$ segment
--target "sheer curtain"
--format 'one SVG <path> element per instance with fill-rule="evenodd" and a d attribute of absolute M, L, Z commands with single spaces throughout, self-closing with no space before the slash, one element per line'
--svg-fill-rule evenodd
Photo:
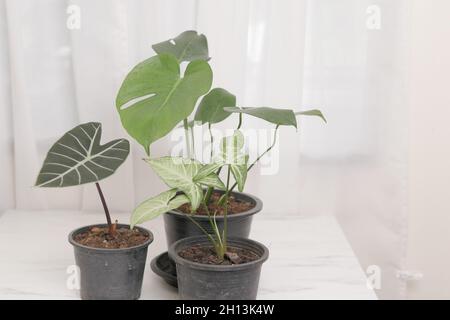
<path fill-rule="evenodd" d="M 208 36 L 215 86 L 222 86 L 235 93 L 241 106 L 275 106 L 300 109 L 321 108 L 329 120 L 327 127 L 314 119 L 301 119 L 299 132 L 286 127 L 280 134 L 280 147 L 272 157 L 279 160 L 274 173 L 265 174 L 262 167 L 252 173 L 246 190 L 264 199 L 264 214 L 275 216 L 336 214 L 363 266 L 378 265 L 382 271 L 381 297 L 403 297 L 404 286 L 394 275 L 403 266 L 406 232 L 406 166 L 407 128 L 402 121 L 405 111 L 403 88 L 405 79 L 407 1 L 323 0 L 132 0 L 0 0 L 0 138 L 1 148 L 0 211 L 11 208 L 26 209 L 45 209 L 64 208 L 90 211 L 101 209 L 93 186 L 60 190 L 40 190 L 32 187 L 40 165 L 49 147 L 62 133 L 81 122 L 98 121 L 103 123 L 104 139 L 126 137 L 114 106 L 115 96 L 123 78 L 133 65 L 152 54 L 151 44 L 172 37 L 187 29 L 195 29 Z M 115 176 L 103 182 L 110 206 L 116 211 L 130 211 L 136 203 L 162 190 L 164 186 L 141 160 L 144 155 L 140 147 L 134 143 L 131 157 Z M 168 137 L 155 144 L 154 156 L 167 154 L 174 142 Z M 270 128 L 257 120 L 247 119 L 245 127 Z M 79 12 L 79 25 L 68 25 L 68 20 Z M 232 120 L 222 127 L 235 126 Z"/>

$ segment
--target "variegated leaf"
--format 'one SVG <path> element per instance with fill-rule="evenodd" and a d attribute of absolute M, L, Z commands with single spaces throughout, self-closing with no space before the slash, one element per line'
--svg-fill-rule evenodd
<path fill-rule="evenodd" d="M 173 189 L 162 193 L 141 203 L 133 212 L 131 218 L 131 228 L 134 228 L 134 226 L 153 219 L 164 213 L 177 208 L 184 204 L 189 203 L 189 199 L 184 195 L 180 195 L 176 196 L 177 190 Z"/>
<path fill-rule="evenodd" d="M 130 150 L 129 142 L 124 139 L 120 139 L 112 141 L 104 145 L 100 145 L 102 130 L 101 124 L 90 122 L 78 126 L 68 132 L 53 145 L 49 151 L 38 176 L 36 186 L 41 187 L 66 187 L 80 185 L 88 183 L 97 182 L 112 175 L 126 159 Z"/>
<path fill-rule="evenodd" d="M 213 186 L 215 187 L 219 185 L 224 187 L 217 175 L 213 174 L 200 181 L 195 181 L 194 178 L 202 167 L 203 165 L 199 162 L 195 160 L 181 158 L 179 157 L 165 157 L 157 159 L 148 159 L 146 160 L 157 174 L 170 188 L 174 188 L 186 194 L 190 201 L 191 205 L 193 211 L 197 210 L 201 203 L 203 196 L 203 192 L 202 185 Z"/>

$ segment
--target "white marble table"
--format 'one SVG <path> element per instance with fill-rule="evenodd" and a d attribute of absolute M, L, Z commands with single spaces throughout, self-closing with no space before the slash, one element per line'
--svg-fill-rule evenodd
<path fill-rule="evenodd" d="M 268 218 L 261 215 L 254 219 L 251 238 L 264 243 L 270 250 L 270 258 L 263 266 L 258 299 L 376 299 L 376 295 L 366 287 L 365 275 L 335 219 L 329 216 L 310 218 L 297 217 L 278 219 Z M 68 278 L 67 267 L 74 264 L 73 250 L 66 237 L 71 230 L 81 226 L 103 222 L 104 218 L 102 214 L 96 213 L 57 211 L 16 211 L 4 212 L 0 217 L 0 299 L 78 299 L 78 290 L 68 290 L 66 283 Z M 155 240 L 149 248 L 147 265 L 142 292 L 142 299 L 177 299 L 177 291 L 152 272 L 149 265 L 152 258 L 166 249 L 165 237 L 162 218 L 143 225 L 154 233 Z M 128 216 L 123 214 L 112 216 L 120 222 L 128 222 Z"/>

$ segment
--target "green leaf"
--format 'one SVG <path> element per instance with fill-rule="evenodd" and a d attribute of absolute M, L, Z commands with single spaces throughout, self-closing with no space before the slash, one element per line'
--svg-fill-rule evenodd
<path fill-rule="evenodd" d="M 215 173 L 211 173 L 211 174 L 207 176 L 197 180 L 196 182 L 200 184 L 208 187 L 212 187 L 219 190 L 225 190 L 226 188 L 224 184 L 220 179 Z"/>
<path fill-rule="evenodd" d="M 112 175 L 126 159 L 129 153 L 130 148 L 128 140 L 120 139 L 112 141 L 104 145 L 100 145 L 102 130 L 101 124 L 90 122 L 78 126 L 69 131 L 52 146 L 47 155 L 37 179 L 36 184 L 37 187 L 64 187 L 75 186 L 93 182 L 97 182 Z"/>
<path fill-rule="evenodd" d="M 293 111 L 288 109 L 277 109 L 268 107 L 250 108 L 226 107 L 225 106 L 224 110 L 231 113 L 241 113 L 253 116 L 267 121 L 274 124 L 278 125 L 289 126 L 293 126 L 297 129 L 297 121 L 295 115 Z"/>
<path fill-rule="evenodd" d="M 204 165 L 198 172 L 194 178 L 194 181 L 199 181 L 216 172 L 219 168 L 223 166 L 225 164 L 222 162 L 218 162 L 214 161 L 213 163 Z"/>
<path fill-rule="evenodd" d="M 208 94 L 203 97 L 196 112 L 195 117 L 195 121 L 201 122 L 203 124 L 208 123 L 212 124 L 221 122 L 232 114 L 223 110 L 224 107 L 232 107 L 236 106 L 236 97 L 224 89 L 220 88 L 216 88 L 211 90 Z"/>
<path fill-rule="evenodd" d="M 244 146 L 244 137 L 241 131 L 235 130 L 234 134 L 231 136 L 223 138 L 220 144 L 221 153 L 219 155 L 220 159 L 216 160 L 216 162 L 223 162 L 226 164 L 238 164 L 242 157 L 243 153 L 241 151 Z"/>
<path fill-rule="evenodd" d="M 128 74 L 119 91 L 116 101 L 116 106 L 121 118 L 122 123 L 127 132 L 143 146 L 148 155 L 152 143 L 168 134 L 177 124 L 189 116 L 194 109 L 198 98 L 208 92 L 212 83 L 212 71 L 207 61 L 196 61 L 189 63 L 182 79 L 180 75 L 180 65 L 173 55 L 162 54 L 146 60 L 139 64 Z"/>
<path fill-rule="evenodd" d="M 215 156 L 213 162 L 202 167 L 194 178 L 195 181 L 207 177 L 218 169 L 224 166 L 229 165 L 234 178 L 238 185 L 238 189 L 242 192 L 246 181 L 248 168 L 247 169 L 249 156 L 243 152 L 244 142 L 244 135 L 237 129 L 232 136 L 223 138 L 220 145 L 221 150 L 219 154 Z"/>
<path fill-rule="evenodd" d="M 223 138 L 221 144 L 221 154 L 219 154 L 220 161 L 230 166 L 231 171 L 235 180 L 238 184 L 238 188 L 241 193 L 243 191 L 247 176 L 247 167 L 249 156 L 243 152 L 244 142 L 244 137 L 241 131 L 236 130 L 232 136 Z"/>
<path fill-rule="evenodd" d="M 131 218 L 131 230 L 136 225 L 153 219 L 164 213 L 177 208 L 184 204 L 189 203 L 189 199 L 184 195 L 180 195 L 176 196 L 177 191 L 174 189 L 164 192 L 159 195 L 149 199 L 141 203 L 133 212 Z"/>
<path fill-rule="evenodd" d="M 245 155 L 243 164 L 235 165 L 231 165 L 231 171 L 236 182 L 237 182 L 238 186 L 238 191 L 243 192 L 245 184 L 247 177 L 248 168 L 247 168 L 249 156 Z"/>
<path fill-rule="evenodd" d="M 184 61 L 205 60 L 209 60 L 208 47 L 207 41 L 206 37 L 202 34 L 199 35 L 196 31 L 185 31 L 179 35 L 175 38 L 153 45 L 152 47 L 156 53 L 160 54 L 165 53 L 169 53 L 175 56 L 180 62 Z"/>
<path fill-rule="evenodd" d="M 295 113 L 295 115 L 311 116 L 315 116 L 320 117 L 326 124 L 327 122 L 327 121 L 325 117 L 320 110 L 307 110 L 309 111 L 304 111 Z"/>
<path fill-rule="evenodd" d="M 157 174 L 170 188 L 174 188 L 179 190 L 186 194 L 190 201 L 193 212 L 200 206 L 203 195 L 202 185 L 215 186 L 223 186 L 223 183 L 219 183 L 220 179 L 215 174 L 215 177 L 209 176 L 198 181 L 194 181 L 194 178 L 202 167 L 203 165 L 199 162 L 195 160 L 181 158 L 179 157 L 165 157 L 157 159 L 148 159 L 146 160 Z"/>

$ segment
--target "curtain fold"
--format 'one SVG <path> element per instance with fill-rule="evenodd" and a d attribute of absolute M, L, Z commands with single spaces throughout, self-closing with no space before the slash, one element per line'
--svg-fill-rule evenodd
<path fill-rule="evenodd" d="M 8 38 L 9 38 L 7 22 L 6 6 L 4 1 L 0 1 L 0 90 L 0 148 L 3 152 L 0 152 L 0 163 L 2 167 L 0 171 L 0 215 L 3 210 L 15 207 L 14 151 L 13 143 L 14 144 L 12 120 L 12 115 L 11 86 L 10 81 L 11 75 L 10 70 Z"/>

